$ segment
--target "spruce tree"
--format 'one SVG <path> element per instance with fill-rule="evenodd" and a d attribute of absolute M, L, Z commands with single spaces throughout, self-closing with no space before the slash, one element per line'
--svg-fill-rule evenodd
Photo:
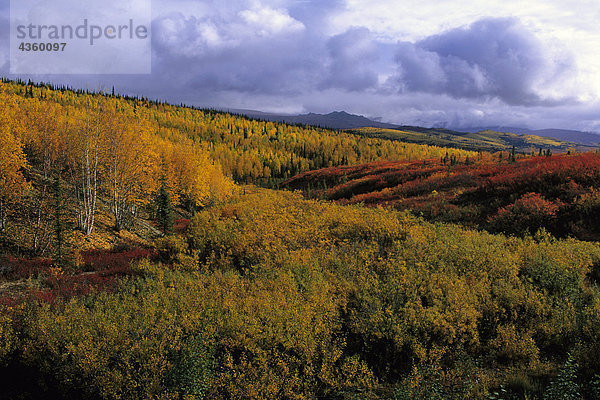
<path fill-rule="evenodd" d="M 174 215 L 171 200 L 167 189 L 164 177 L 161 181 L 161 185 L 156 201 L 156 219 L 159 226 L 164 235 L 172 232 L 173 228 L 174 220 Z"/>

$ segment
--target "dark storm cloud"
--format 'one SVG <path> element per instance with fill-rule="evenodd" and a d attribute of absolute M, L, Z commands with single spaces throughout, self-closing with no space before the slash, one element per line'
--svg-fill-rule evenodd
<path fill-rule="evenodd" d="M 257 35 L 244 24 L 231 24 L 224 29 L 214 20 L 199 19 L 180 15 L 173 15 L 156 20 L 153 26 L 153 36 L 155 56 L 155 75 L 163 77 L 192 89 L 214 91 L 238 91 L 246 93 L 279 94 L 289 94 L 304 90 L 315 82 L 321 74 L 321 65 L 314 60 L 323 59 L 323 44 L 315 43 L 300 23 L 290 18 L 292 26 L 282 25 L 279 32 L 265 32 Z"/>
<path fill-rule="evenodd" d="M 327 41 L 327 48 L 329 55 L 328 73 L 320 86 L 322 88 L 336 88 L 345 89 L 349 91 L 362 91 L 367 89 L 376 87 L 378 83 L 378 75 L 372 68 L 372 63 L 378 59 L 377 48 L 371 37 L 368 29 L 364 28 L 352 28 L 342 34 L 334 36 Z"/>
<path fill-rule="evenodd" d="M 487 18 L 475 22 L 468 27 L 454 29 L 442 34 L 432 36 L 415 43 L 400 42 L 397 55 L 400 71 L 397 80 L 402 91 L 409 91 L 446 94 L 458 98 L 498 98 L 508 104 L 519 105 L 550 104 L 554 101 L 541 98 L 536 92 L 536 85 L 540 84 L 545 77 L 558 75 L 574 67 L 572 61 L 568 60 L 555 61 L 548 57 L 541 42 L 515 18 Z"/>
<path fill-rule="evenodd" d="M 278 112 L 328 112 L 342 110 L 371 117 L 381 117 L 382 121 L 427 126 L 513 125 L 535 127 L 598 127 L 598 119 L 591 105 L 586 115 L 575 116 L 581 105 L 576 102 L 549 100 L 541 94 L 540 87 L 557 88 L 553 78 L 571 71 L 573 64 L 568 58 L 556 61 L 546 54 L 546 44 L 542 43 L 516 19 L 489 18 L 477 21 L 466 27 L 455 29 L 414 42 L 397 43 L 380 39 L 382 33 L 359 26 L 340 26 L 333 23 L 345 7 L 343 0 L 270 0 L 266 1 L 234 0 L 230 2 L 178 0 L 172 3 L 163 3 L 153 22 L 153 75 L 71 76 L 21 76 L 21 78 L 62 83 L 93 90 L 100 88 L 109 91 L 114 84 L 117 92 L 206 107 L 253 109 Z M 0 49 L 8 58 L 8 20 L 0 22 L 0 29 L 7 28 L 6 36 L 0 38 Z M 0 74 L 6 75 L 8 68 L 0 56 Z"/>

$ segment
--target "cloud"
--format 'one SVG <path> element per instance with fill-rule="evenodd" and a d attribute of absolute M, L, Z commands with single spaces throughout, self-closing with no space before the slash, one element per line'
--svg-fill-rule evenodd
<path fill-rule="evenodd" d="M 458 28 L 436 35 L 428 37 L 415 43 L 404 42 L 399 44 L 396 59 L 399 66 L 399 73 L 395 78 L 400 90 L 404 92 L 411 91 L 429 93 L 444 93 L 456 98 L 471 98 L 476 99 L 497 98 L 508 104 L 515 105 L 530 105 L 558 103 L 573 100 L 569 98 L 552 99 L 541 96 L 537 89 L 551 80 L 574 69 L 573 59 L 565 58 L 556 61 L 545 52 L 543 44 L 515 18 L 486 18 L 477 21 L 466 27 Z"/>
<path fill-rule="evenodd" d="M 302 23 L 294 19 L 285 11 L 277 10 L 267 7 L 244 10 L 239 13 L 240 17 L 245 21 L 248 27 L 252 29 L 256 36 L 267 37 L 279 34 L 291 33 L 303 30 L 306 27 Z"/>
<path fill-rule="evenodd" d="M 10 43 L 9 39 L 10 27 L 10 23 L 9 19 L 4 17 L 0 14 L 0 75 L 4 76 L 8 75 L 9 71 L 9 55 Z"/>
<path fill-rule="evenodd" d="M 570 99 L 581 93 L 581 87 L 569 80 L 578 73 L 574 59 L 548 32 L 525 18 L 480 18 L 481 13 L 459 11 L 460 18 L 450 15 L 456 7 L 448 4 L 439 12 L 440 3 L 431 1 L 408 8 L 381 0 L 230 0 L 171 0 L 167 2 L 154 2 L 153 41 L 153 72 L 151 76 L 25 76 L 21 78 L 57 82 L 90 89 L 115 87 L 119 92 L 206 107 L 257 109 L 265 111 L 298 113 L 343 110 L 372 117 L 381 117 L 381 121 L 426 126 L 512 125 L 544 128 L 549 126 L 600 129 L 597 102 L 579 103 Z M 587 78 L 595 75 L 582 75 L 589 89 L 596 80 Z M 485 11 L 497 15 L 520 14 L 490 11 L 486 3 Z M 345 16 L 350 8 L 356 17 L 349 21 Z M 463 26 L 441 32 L 440 27 Z M 0 49 L 7 46 L 0 36 Z M 0 74 L 3 59 L 0 55 Z"/>
<path fill-rule="evenodd" d="M 154 65 L 155 75 L 169 80 L 174 87 L 203 91 L 237 91 L 245 93 L 261 93 L 287 95 L 313 85 L 320 73 L 321 64 L 314 61 L 321 59 L 324 47 L 321 41 L 317 47 L 302 23 L 292 18 L 285 10 L 257 5 L 221 15 L 185 16 L 180 13 L 165 15 L 155 20 L 153 25 Z"/>
<path fill-rule="evenodd" d="M 327 74 L 321 83 L 320 88 L 336 88 L 345 89 L 349 91 L 360 91 L 376 87 L 378 83 L 378 76 L 372 65 L 378 59 L 377 48 L 371 37 L 368 29 L 355 27 L 350 29 L 344 33 L 331 37 L 327 42 L 327 48 L 329 55 L 329 62 Z"/>
<path fill-rule="evenodd" d="M 226 48 L 236 48 L 257 42 L 270 40 L 301 32 L 306 28 L 302 23 L 294 19 L 284 10 L 280 10 L 267 7 L 254 7 L 250 9 L 243 9 L 234 14 L 229 13 L 222 15 L 206 15 L 198 16 L 192 15 L 186 16 L 178 12 L 159 17 L 153 21 L 153 33 L 154 45 L 158 47 L 159 51 L 190 57 L 202 56 L 211 51 L 216 51 Z"/>
<path fill-rule="evenodd" d="M 334 17 L 346 9 L 347 0 L 304 0 L 300 1 L 282 1 L 280 6 L 288 8 L 290 16 L 300 21 L 309 29 L 314 33 L 327 34 L 330 29 L 331 21 Z"/>

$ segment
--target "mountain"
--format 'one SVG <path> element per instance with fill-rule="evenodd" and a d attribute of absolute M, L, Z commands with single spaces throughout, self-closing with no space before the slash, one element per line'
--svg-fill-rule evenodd
<path fill-rule="evenodd" d="M 334 129 L 354 129 L 364 127 L 372 127 L 388 129 L 393 129 L 397 127 L 397 125 L 390 124 L 374 121 L 363 116 L 359 115 L 350 114 L 344 111 L 336 111 L 328 114 L 322 114 L 310 113 L 286 118 L 284 122 L 293 123 L 300 123 L 310 125 L 314 125 Z"/>
<path fill-rule="evenodd" d="M 396 125 L 378 122 L 360 115 L 350 114 L 344 111 L 337 111 L 326 114 L 311 113 L 298 115 L 286 115 L 267 113 L 251 110 L 240 110 L 232 109 L 227 111 L 232 112 L 254 118 L 291 124 L 301 124 L 310 125 L 333 129 L 353 129 L 365 127 L 371 127 L 391 129 L 399 127 Z"/>
<path fill-rule="evenodd" d="M 566 140 L 578 143 L 589 145 L 597 146 L 600 141 L 600 135 L 592 132 L 585 132 L 573 130 L 555 129 L 543 129 L 541 130 L 536 130 L 530 131 L 530 133 L 536 135 L 556 138 L 562 140 Z"/>
<path fill-rule="evenodd" d="M 483 132 L 489 132 L 484 141 L 489 142 L 490 138 L 489 131 L 510 136 L 514 135 L 518 136 L 523 135 L 556 139 L 562 142 L 590 146 L 597 146 L 600 141 L 600 135 L 592 132 L 584 132 L 575 130 L 553 129 L 532 130 L 525 128 L 502 126 L 488 126 L 465 128 L 427 128 L 386 123 L 379 122 L 361 115 L 350 114 L 344 111 L 337 111 L 326 114 L 311 113 L 298 115 L 291 115 L 268 113 L 252 110 L 230 109 L 225 111 L 243 115 L 253 118 L 292 124 L 302 124 L 334 129 L 349 130 L 364 128 L 374 128 L 396 130 L 444 136 L 452 135 L 451 141 L 465 133 L 477 134 Z M 535 139 L 532 144 L 530 138 L 525 138 L 521 141 L 527 146 L 534 145 L 548 145 L 544 139 Z M 442 139 L 445 145 L 452 145 Z M 491 138 L 492 142 L 496 142 L 496 138 Z M 509 140 L 511 147 L 514 140 Z M 564 147 L 561 143 L 557 148 Z M 482 148 L 489 147 L 489 143 Z"/>

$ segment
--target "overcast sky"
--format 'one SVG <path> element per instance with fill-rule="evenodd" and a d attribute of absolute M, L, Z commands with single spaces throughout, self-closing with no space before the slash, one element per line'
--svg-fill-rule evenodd
<path fill-rule="evenodd" d="M 497 125 L 536 128 L 568 128 L 600 132 L 600 2 L 596 0 L 459 0 L 390 1 L 386 0 L 154 0 L 152 4 L 152 74 L 124 76 L 23 76 L 36 80 L 67 83 L 81 88 L 115 87 L 117 91 L 207 107 L 249 109 L 281 113 L 329 112 L 343 110 L 388 122 L 413 125 L 463 127 Z M 9 8 L 7 0 L 0 0 L 0 23 L 2 27 L 0 46 L 0 75 L 8 76 L 8 40 Z"/>

